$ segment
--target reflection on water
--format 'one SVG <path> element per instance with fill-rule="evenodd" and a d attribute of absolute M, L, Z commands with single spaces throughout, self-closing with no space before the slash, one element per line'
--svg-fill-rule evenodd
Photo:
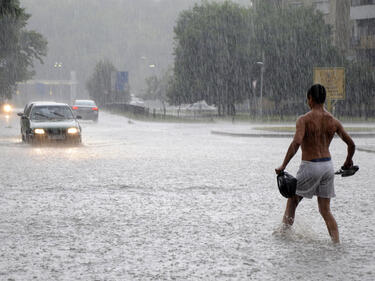
<path fill-rule="evenodd" d="M 30 145 L 25 144 L 31 153 L 30 154 L 35 160 L 54 161 L 52 162 L 59 161 L 65 159 L 72 161 L 77 161 L 87 159 L 92 157 L 93 155 L 87 151 L 87 148 L 82 144 L 78 145 L 56 144 L 31 145 Z"/>

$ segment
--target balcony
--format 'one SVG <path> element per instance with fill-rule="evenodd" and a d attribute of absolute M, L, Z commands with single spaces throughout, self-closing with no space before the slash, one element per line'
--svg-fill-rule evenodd
<path fill-rule="evenodd" d="M 350 9 L 350 19 L 353 20 L 359 20 L 370 19 L 375 18 L 375 5 L 363 5 L 361 6 L 357 6 L 353 7 L 353 5 Z"/>

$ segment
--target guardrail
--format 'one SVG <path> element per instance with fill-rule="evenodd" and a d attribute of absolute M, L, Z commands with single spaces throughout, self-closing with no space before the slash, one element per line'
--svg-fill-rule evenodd
<path fill-rule="evenodd" d="M 124 103 L 109 103 L 104 105 L 104 108 L 107 110 L 115 112 L 126 112 L 137 115 L 146 115 L 146 117 L 149 113 L 149 109 L 144 107 L 130 104 Z"/>

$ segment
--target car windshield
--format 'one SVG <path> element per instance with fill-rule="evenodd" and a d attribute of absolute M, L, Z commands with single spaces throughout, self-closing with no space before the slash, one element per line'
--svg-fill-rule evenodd
<path fill-rule="evenodd" d="M 67 106 L 34 106 L 32 110 L 30 119 L 33 120 L 55 120 L 70 119 L 74 119 L 74 117 L 69 107 Z"/>
<path fill-rule="evenodd" d="M 77 100 L 75 103 L 75 105 L 82 106 L 95 106 L 95 102 L 90 100 Z"/>

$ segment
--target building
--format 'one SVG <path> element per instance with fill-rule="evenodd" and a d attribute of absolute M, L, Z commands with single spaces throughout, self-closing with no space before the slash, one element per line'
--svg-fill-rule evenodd
<path fill-rule="evenodd" d="M 332 25 L 333 37 L 332 39 L 335 46 L 336 46 L 345 53 L 349 55 L 351 52 L 350 50 L 351 46 L 350 42 L 351 40 L 351 32 L 350 9 L 350 0 L 283 0 L 281 5 L 308 6 L 312 6 L 316 10 L 322 13 L 324 17 L 325 23 Z"/>
<path fill-rule="evenodd" d="M 30 80 L 22 82 L 17 83 L 17 89 L 16 93 L 12 98 L 13 103 L 18 106 L 22 106 L 31 101 L 53 101 L 66 103 L 71 104 L 76 99 L 77 95 L 77 86 L 78 84 L 75 71 L 71 71 L 70 76 L 70 80 Z"/>
<path fill-rule="evenodd" d="M 373 66 L 375 66 L 375 0 L 352 0 L 350 10 L 350 18 L 352 22 L 352 28 L 351 47 L 353 48 L 355 55 L 359 57 L 366 58 L 370 61 Z"/>
<path fill-rule="evenodd" d="M 324 17 L 326 23 L 331 25 L 333 29 L 333 43 L 347 55 L 347 57 L 360 57 L 368 59 L 375 67 L 375 0 L 281 0 L 282 5 L 303 5 L 305 6 L 310 5 L 319 11 L 323 13 Z"/>

